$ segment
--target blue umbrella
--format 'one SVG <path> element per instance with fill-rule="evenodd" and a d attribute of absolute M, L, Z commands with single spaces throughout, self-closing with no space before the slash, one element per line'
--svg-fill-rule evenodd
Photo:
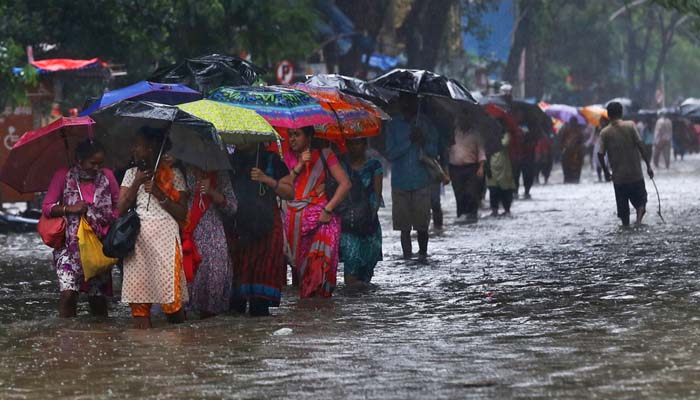
<path fill-rule="evenodd" d="M 170 105 L 177 105 L 202 99 L 202 95 L 198 92 L 186 86 L 179 84 L 156 83 L 146 81 L 142 81 L 129 86 L 104 93 L 101 97 L 80 113 L 80 116 L 87 116 L 100 109 L 124 100 L 139 101 L 146 101 Z"/>

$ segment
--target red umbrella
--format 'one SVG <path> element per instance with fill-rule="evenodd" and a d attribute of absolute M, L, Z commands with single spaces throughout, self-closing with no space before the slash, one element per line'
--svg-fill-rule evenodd
<path fill-rule="evenodd" d="M 520 130 L 520 128 L 514 116 L 500 107 L 494 104 L 489 104 L 483 105 L 484 110 L 490 115 L 494 118 L 500 120 L 504 121 L 506 129 L 513 134 L 517 134 Z"/>
<path fill-rule="evenodd" d="M 95 121 L 88 117 L 62 117 L 54 122 L 36 130 L 26 132 L 13 147 L 0 173 L 0 180 L 22 193 L 46 191 L 55 171 L 63 167 L 69 167 L 73 162 L 73 152 L 78 143 L 86 139 Z"/>
<path fill-rule="evenodd" d="M 500 107 L 494 104 L 488 104 L 484 106 L 484 110 L 495 119 L 503 121 L 507 130 L 511 133 L 511 143 L 509 147 L 509 155 L 513 161 L 518 160 L 522 156 L 523 148 L 522 149 L 524 135 L 514 116 Z"/>

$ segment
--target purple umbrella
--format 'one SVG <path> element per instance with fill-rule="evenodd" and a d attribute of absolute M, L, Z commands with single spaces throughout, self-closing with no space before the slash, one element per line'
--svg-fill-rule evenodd
<path fill-rule="evenodd" d="M 132 85 L 104 93 L 101 97 L 80 113 L 80 116 L 87 116 L 98 110 L 124 100 L 139 101 L 147 101 L 170 105 L 176 105 L 190 102 L 202 99 L 202 95 L 198 92 L 186 86 L 178 84 L 157 83 L 145 81 L 141 81 Z"/>
<path fill-rule="evenodd" d="M 579 124 L 583 125 L 587 125 L 587 120 L 580 114 L 577 108 L 572 106 L 561 104 L 553 104 L 545 109 L 545 113 L 551 117 L 556 118 L 566 123 L 570 122 L 571 118 L 575 118 Z"/>

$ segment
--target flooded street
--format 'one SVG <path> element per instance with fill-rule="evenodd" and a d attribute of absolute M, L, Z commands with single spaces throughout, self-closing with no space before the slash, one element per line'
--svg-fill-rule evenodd
<path fill-rule="evenodd" d="M 402 261 L 398 234 L 391 231 L 390 207 L 382 210 L 385 260 L 378 265 L 372 290 L 363 294 L 339 288 L 332 300 L 299 300 L 296 292 L 288 289 L 273 317 L 257 319 L 232 315 L 170 327 L 161 315 L 154 317 L 155 329 L 147 332 L 130 329 L 129 307 L 114 302 L 107 322 L 89 319 L 86 302 L 81 301 L 78 320 L 59 320 L 56 315 L 57 283 L 49 264 L 50 254 L 36 234 L 0 235 L 0 399 L 237 398 L 348 398 L 352 399 L 463 398 L 491 399 L 512 398 L 698 398 L 700 389 L 700 280 L 697 261 L 700 257 L 700 158 L 696 155 L 656 173 L 666 224 L 656 215 L 657 201 L 651 181 L 647 181 L 649 211 L 644 226 L 622 230 L 616 217 L 612 184 L 597 183 L 587 165 L 580 185 L 563 185 L 559 165 L 550 185 L 533 187 L 533 200 L 514 202 L 512 218 L 484 218 L 476 225 L 454 225 L 455 207 L 450 188 L 443 198 L 446 226 L 442 235 L 431 235 L 428 262 Z M 386 199 L 390 206 L 390 189 L 385 187 Z"/>

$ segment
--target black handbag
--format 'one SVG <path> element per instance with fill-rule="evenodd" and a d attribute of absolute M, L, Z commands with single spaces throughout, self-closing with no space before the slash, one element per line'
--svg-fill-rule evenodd
<path fill-rule="evenodd" d="M 124 215 L 118 218 L 110 228 L 107 234 L 102 240 L 104 254 L 109 257 L 118 258 L 123 258 L 129 254 L 134 250 L 136 240 L 140 230 L 140 219 L 135 209 L 131 209 Z"/>
<path fill-rule="evenodd" d="M 349 194 L 343 203 L 344 207 L 342 214 L 340 214 L 342 231 L 360 235 L 368 235 L 372 234 L 376 231 L 378 224 L 378 220 L 377 215 L 371 207 L 370 198 L 371 192 L 366 189 L 360 176 L 353 171 L 350 177 L 352 186 Z"/>

